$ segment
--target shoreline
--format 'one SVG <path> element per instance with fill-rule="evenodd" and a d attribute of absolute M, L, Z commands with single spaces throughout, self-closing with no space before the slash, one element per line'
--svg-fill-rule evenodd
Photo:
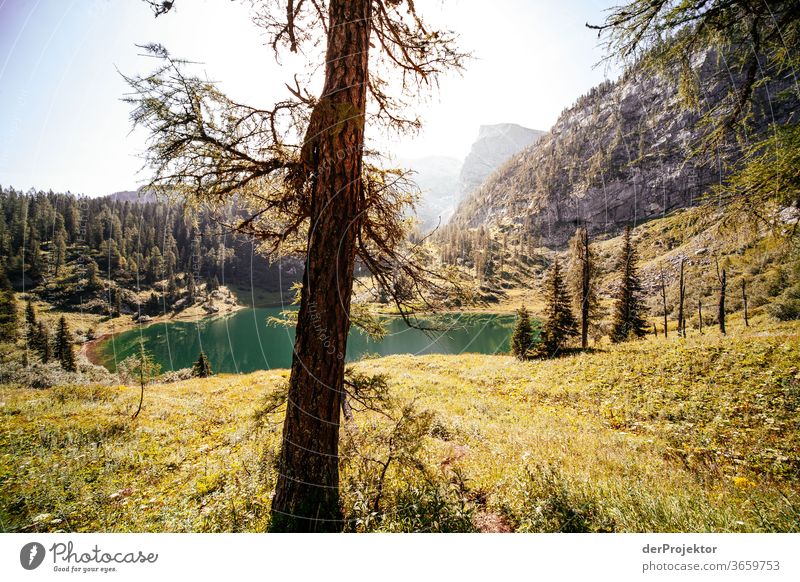
<path fill-rule="evenodd" d="M 218 308 L 218 312 L 209 312 L 204 309 L 201 304 L 195 304 L 179 312 L 155 316 L 144 322 L 135 321 L 132 316 L 128 315 L 103 322 L 102 331 L 94 338 L 83 343 L 80 348 L 79 353 L 85 357 L 91 364 L 106 367 L 98 356 L 100 345 L 115 336 L 139 328 L 149 327 L 156 324 L 182 321 L 187 322 L 199 321 L 222 316 L 227 316 L 250 307 L 239 302 L 232 304 L 212 305 Z"/>

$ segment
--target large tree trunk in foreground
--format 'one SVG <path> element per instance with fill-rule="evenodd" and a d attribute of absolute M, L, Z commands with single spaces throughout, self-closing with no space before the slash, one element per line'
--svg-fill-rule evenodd
<path fill-rule="evenodd" d="M 331 0 L 324 90 L 312 114 L 303 150 L 303 160 L 313 181 L 308 249 L 297 327 L 277 485 L 272 505 L 272 531 L 341 531 L 343 524 L 339 496 L 338 439 L 344 375 L 344 359 L 350 323 L 349 317 L 357 236 L 361 209 L 361 182 L 371 9 L 371 0 Z"/>

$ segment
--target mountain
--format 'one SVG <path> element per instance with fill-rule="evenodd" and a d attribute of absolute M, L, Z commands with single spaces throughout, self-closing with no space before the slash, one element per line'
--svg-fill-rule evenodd
<path fill-rule="evenodd" d="M 154 195 L 147 193 L 143 193 L 141 188 L 136 190 L 120 191 L 107 195 L 107 197 L 110 201 L 117 202 L 135 202 L 144 203 L 156 201 Z"/>
<path fill-rule="evenodd" d="M 459 197 L 462 199 L 470 194 L 483 183 L 488 176 L 515 154 L 539 140 L 546 132 L 527 128 L 513 123 L 480 126 L 477 139 L 473 144 L 470 152 L 465 159 L 459 177 Z"/>
<path fill-rule="evenodd" d="M 446 223 L 454 211 L 458 202 L 456 188 L 462 163 L 459 159 L 442 156 L 431 156 L 419 158 L 399 160 L 399 165 L 412 171 L 412 178 L 420 189 L 421 196 L 416 209 L 417 217 L 420 221 L 422 229 L 426 231 L 436 227 L 440 220 L 442 224 Z"/>
<path fill-rule="evenodd" d="M 538 140 L 545 132 L 527 128 L 511 123 L 480 126 L 477 138 L 463 162 L 451 157 L 435 156 L 399 160 L 399 165 L 414 172 L 413 179 L 420 188 L 421 197 L 417 207 L 417 216 L 423 231 L 428 231 L 438 225 L 447 223 L 460 202 L 477 187 L 494 171 L 515 154 Z"/>
<path fill-rule="evenodd" d="M 544 246 L 562 246 L 572 234 L 577 223 L 586 223 L 593 233 L 617 232 L 622 225 L 662 216 L 678 208 L 691 206 L 724 178 L 726 161 L 734 161 L 741 155 L 739 145 L 729 143 L 708 155 L 691 157 L 690 152 L 705 130 L 701 120 L 701 113 L 724 108 L 733 73 L 725 68 L 725 59 L 712 50 L 691 62 L 699 91 L 696 110 L 689 110 L 681 104 L 679 72 L 668 70 L 655 74 L 632 67 L 617 82 L 608 81 L 594 88 L 561 114 L 553 128 L 542 138 L 513 157 L 461 203 L 451 222 L 454 228 L 474 228 L 482 225 L 503 224 L 517 227 Z M 768 86 L 758 89 L 749 139 L 766 130 L 770 122 L 787 123 L 797 106 L 797 98 L 775 99 L 783 87 Z"/>

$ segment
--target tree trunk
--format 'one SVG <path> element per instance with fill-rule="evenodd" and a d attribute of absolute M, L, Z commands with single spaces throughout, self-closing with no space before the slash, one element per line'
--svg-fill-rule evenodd
<path fill-rule="evenodd" d="M 748 301 L 746 290 L 746 283 L 744 279 L 742 281 L 742 292 L 744 315 L 744 320 L 746 327 L 749 327 Z"/>
<path fill-rule="evenodd" d="M 679 337 L 686 337 L 684 308 L 685 292 L 684 267 L 684 262 L 682 259 L 680 266 L 679 291 L 679 300 L 678 323 L 678 333 Z"/>
<path fill-rule="evenodd" d="M 664 337 L 667 338 L 668 336 L 668 315 L 667 310 L 666 291 L 665 274 L 664 276 L 663 264 L 660 269 L 661 283 L 661 292 L 663 312 L 664 333 Z"/>
<path fill-rule="evenodd" d="M 591 274 L 590 255 L 589 248 L 588 229 L 584 227 L 581 234 L 582 270 L 581 280 L 582 286 L 581 317 L 581 348 L 585 350 L 588 346 L 588 339 L 591 283 L 590 278 Z"/>
<path fill-rule="evenodd" d="M 303 148 L 303 159 L 312 179 L 311 218 L 306 262 L 297 327 L 277 485 L 272 505 L 271 531 L 297 532 L 308 531 L 324 532 L 341 531 L 343 524 L 339 496 L 339 469 L 338 446 L 346 348 L 357 236 L 363 195 L 361 180 L 371 12 L 371 0 L 331 0 L 324 90 L 312 113 Z"/>
<path fill-rule="evenodd" d="M 722 268 L 720 282 L 720 291 L 718 311 L 718 318 L 720 331 L 722 334 L 726 334 L 725 317 L 725 300 L 727 281 L 726 270 Z"/>
<path fill-rule="evenodd" d="M 703 325 L 702 304 L 702 299 L 698 299 L 698 309 L 699 327 L 699 331 L 702 335 L 703 331 Z"/>

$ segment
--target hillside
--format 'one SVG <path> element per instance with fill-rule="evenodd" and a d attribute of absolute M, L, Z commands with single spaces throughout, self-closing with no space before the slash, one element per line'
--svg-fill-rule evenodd
<path fill-rule="evenodd" d="M 587 224 L 593 234 L 617 232 L 621 226 L 663 216 L 676 209 L 694 205 L 707 195 L 711 186 L 718 184 L 741 156 L 742 144 L 765 133 L 770 123 L 796 122 L 797 96 L 792 92 L 783 92 L 787 82 L 781 79 L 764 85 L 756 92 L 752 120 L 740 144 L 730 137 L 721 147 L 696 155 L 692 154 L 707 130 L 700 118 L 706 112 L 723 108 L 733 72 L 727 70 L 724 55 L 709 51 L 691 63 L 697 91 L 693 107 L 685 107 L 687 84 L 680 71 L 669 69 L 655 73 L 632 66 L 619 80 L 598 85 L 563 112 L 548 134 L 515 156 L 493 174 L 460 205 L 451 222 L 455 229 L 507 224 L 534 238 L 536 246 L 564 246 L 578 223 Z"/>
<path fill-rule="evenodd" d="M 187 309 L 197 302 L 196 290 L 207 287 L 210 292 L 221 284 L 257 286 L 260 292 L 279 297 L 300 277 L 302 263 L 290 256 L 272 264 L 259 253 L 257 247 L 248 237 L 232 231 L 226 224 L 240 219 L 244 212 L 231 203 L 215 212 L 174 201 L 147 199 L 133 200 L 135 192 L 124 192 L 100 198 L 90 198 L 60 193 L 37 191 L 22 192 L 0 186 L 0 269 L 4 271 L 17 291 L 22 290 L 65 311 L 91 312 L 100 315 L 145 315 L 150 317 Z"/>
<path fill-rule="evenodd" d="M 800 328 L 797 323 L 774 324 L 759 316 L 748 330 L 736 319 L 726 339 L 713 332 L 682 339 L 649 339 L 548 361 L 523 363 L 503 356 L 397 356 L 360 362 L 353 367 L 363 374 L 386 374 L 395 422 L 371 413 L 358 413 L 342 434 L 342 492 L 349 531 L 643 531 L 722 532 L 797 531 L 800 523 L 800 415 Z M 40 390 L 11 386 L 0 386 L 0 528 L 4 531 L 263 531 L 268 525 L 270 498 L 275 481 L 287 370 L 151 386 L 146 389 L 143 412 L 135 422 L 129 418 L 138 401 L 138 387 L 83 385 Z M 379 479 L 385 462 L 386 479 Z"/>

